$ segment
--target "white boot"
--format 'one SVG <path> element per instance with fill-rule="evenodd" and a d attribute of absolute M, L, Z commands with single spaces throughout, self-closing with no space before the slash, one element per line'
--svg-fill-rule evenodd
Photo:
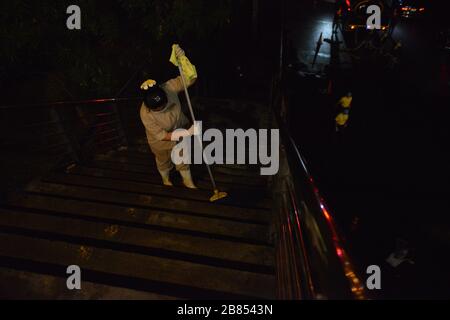
<path fill-rule="evenodd" d="M 186 169 L 188 170 L 181 170 L 179 171 L 181 176 L 182 176 L 184 185 L 188 188 L 191 189 L 197 189 L 197 188 L 193 182 L 190 169 Z"/>
<path fill-rule="evenodd" d="M 170 180 L 170 175 L 169 177 L 170 171 L 171 170 L 163 170 L 165 171 L 158 170 L 162 178 L 164 186 L 173 186 L 172 182 Z"/>

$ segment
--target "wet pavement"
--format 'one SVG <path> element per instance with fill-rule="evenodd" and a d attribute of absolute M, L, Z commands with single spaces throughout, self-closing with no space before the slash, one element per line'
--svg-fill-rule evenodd
<path fill-rule="evenodd" d="M 334 6 L 320 3 L 316 8 L 291 4 L 288 17 L 288 35 L 290 42 L 288 63 L 317 72 L 323 71 L 331 59 L 339 64 L 335 74 L 331 94 L 322 94 L 316 87 L 325 85 L 319 81 L 300 76 L 297 69 L 288 71 L 291 120 L 291 131 L 307 160 L 329 204 L 333 210 L 362 268 L 372 264 L 381 265 L 385 278 L 383 290 L 374 296 L 381 298 L 449 298 L 450 281 L 447 270 L 450 262 L 445 254 L 450 247 L 450 225 L 445 200 L 449 198 L 449 154 L 446 145 L 449 135 L 447 120 L 449 115 L 448 100 L 444 97 L 446 84 L 442 82 L 446 59 L 444 53 L 438 49 L 434 40 L 436 32 L 426 21 L 401 21 L 393 35 L 394 40 L 401 40 L 403 44 L 401 62 L 395 69 L 389 69 L 381 59 L 369 60 L 366 56 L 349 66 L 350 57 L 341 49 L 338 57 L 325 42 L 318 56 L 316 65 L 311 66 L 318 37 L 322 32 L 325 39 L 330 37 Z M 338 98 L 349 90 L 353 92 L 354 100 L 348 129 L 340 136 L 334 132 L 334 106 Z M 394 270 L 384 261 L 395 248 L 396 239 L 406 240 L 415 264 L 404 263 Z"/>

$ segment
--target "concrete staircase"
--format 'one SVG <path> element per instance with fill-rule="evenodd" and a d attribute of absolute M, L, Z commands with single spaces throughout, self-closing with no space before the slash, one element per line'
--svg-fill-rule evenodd
<path fill-rule="evenodd" d="M 91 160 L 66 169 L 52 172 L 30 183 L 23 192 L 10 195 L 0 208 L 0 298 L 91 299 L 246 299 L 258 298 L 270 299 L 275 297 L 274 249 L 270 239 L 271 201 L 267 191 L 267 182 L 255 168 L 216 166 L 214 171 L 221 189 L 230 192 L 230 197 L 218 203 L 210 203 L 211 188 L 205 168 L 193 166 L 193 174 L 200 190 L 189 190 L 182 187 L 178 174 L 174 173 L 174 187 L 163 187 L 156 169 L 153 157 L 143 145 L 96 156 Z M 79 265 L 82 271 L 82 291 L 69 291 L 66 286 L 66 270 L 69 265 Z"/>

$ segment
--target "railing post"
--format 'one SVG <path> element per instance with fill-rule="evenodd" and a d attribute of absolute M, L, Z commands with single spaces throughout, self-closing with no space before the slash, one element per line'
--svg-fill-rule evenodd
<path fill-rule="evenodd" d="M 117 120 L 117 126 L 118 132 L 120 136 L 120 142 L 121 146 L 127 146 L 128 148 L 129 144 L 128 137 L 124 128 L 122 116 L 120 112 L 118 105 L 117 107 L 117 102 L 113 102 L 115 103 L 112 103 L 112 109 L 116 116 Z"/>
<path fill-rule="evenodd" d="M 64 120 L 56 109 L 55 107 L 51 107 L 49 112 L 51 120 L 55 122 L 58 130 L 63 133 L 63 138 L 65 143 L 67 147 L 67 153 L 71 154 L 72 158 L 75 162 L 79 162 L 80 160 L 80 147 L 78 143 L 73 137 L 73 136 L 67 133 L 67 129 Z M 62 159 L 58 160 L 61 161 Z"/>

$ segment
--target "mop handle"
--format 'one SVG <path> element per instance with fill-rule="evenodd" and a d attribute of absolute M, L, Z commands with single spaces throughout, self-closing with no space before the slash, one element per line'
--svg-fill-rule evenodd
<path fill-rule="evenodd" d="M 189 93 L 187 87 L 186 81 L 183 72 L 182 67 L 180 62 L 178 60 L 178 67 L 181 77 L 184 89 L 184 90 L 188 104 L 192 120 L 194 120 L 193 121 L 195 125 L 196 120 L 195 116 L 191 102 Z"/>
<path fill-rule="evenodd" d="M 191 101 L 186 82 L 180 61 L 178 61 L 178 67 L 182 81 L 188 105 L 190 112 L 194 124 L 195 126 L 196 120 L 195 115 L 193 109 Z M 214 191 L 218 190 L 217 189 L 217 186 L 213 175 L 210 167 L 205 158 L 205 156 L 202 149 L 202 157 L 205 162 L 213 187 Z M 199 136 L 197 136 L 198 139 L 201 146 L 203 150 L 203 145 L 201 140 Z"/>

